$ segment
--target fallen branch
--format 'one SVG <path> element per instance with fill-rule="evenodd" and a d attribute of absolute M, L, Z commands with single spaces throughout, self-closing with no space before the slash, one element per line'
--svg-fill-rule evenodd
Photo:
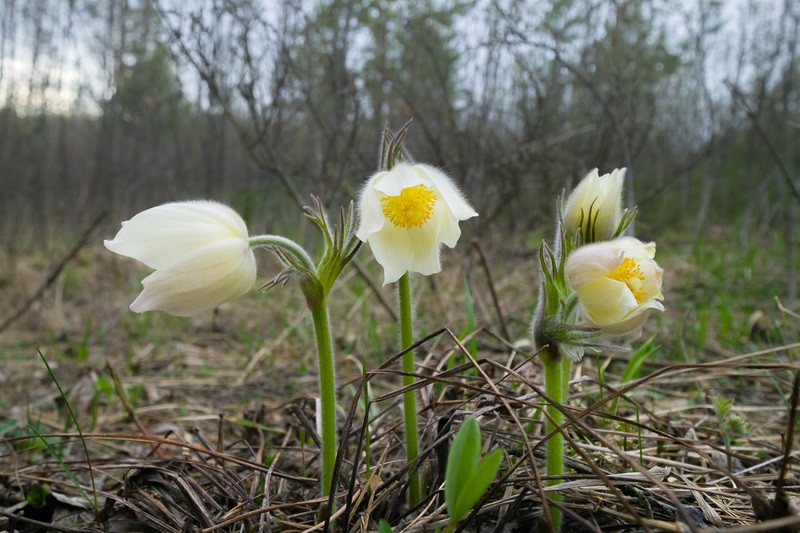
<path fill-rule="evenodd" d="M 91 235 L 96 228 L 103 221 L 107 215 L 107 211 L 104 211 L 96 216 L 75 244 L 69 251 L 54 267 L 46 279 L 35 293 L 27 300 L 10 316 L 0 324 L 0 334 L 25 314 L 32 306 L 36 302 L 42 297 L 45 292 L 55 281 L 65 267 L 78 253 L 88 242 Z"/>

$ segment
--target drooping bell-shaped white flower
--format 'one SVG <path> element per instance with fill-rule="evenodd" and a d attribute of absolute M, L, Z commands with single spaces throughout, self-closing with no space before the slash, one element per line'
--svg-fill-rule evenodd
<path fill-rule="evenodd" d="M 613 240 L 586 245 L 578 248 L 567 257 L 566 272 L 569 283 L 575 291 L 587 318 L 605 332 L 615 334 L 628 333 L 641 326 L 651 310 L 665 310 L 662 304 L 663 296 L 661 292 L 663 271 L 654 260 L 655 243 L 644 243 L 632 237 L 622 237 Z"/>
<path fill-rule="evenodd" d="M 377 261 L 384 268 L 384 285 L 397 281 L 406 271 L 413 271 L 425 275 L 430 275 L 441 271 L 440 248 L 442 243 L 453 249 L 461 234 L 459 222 L 478 215 L 451 180 L 441 171 L 429 165 L 398 163 L 389 171 L 381 171 L 370 177 L 360 194 L 358 205 L 360 216 L 360 225 L 355 235 L 362 241 L 368 243 Z"/>
<path fill-rule="evenodd" d="M 575 188 L 570 194 L 567 200 L 564 211 L 564 222 L 568 234 L 573 235 L 578 232 L 585 244 L 612 239 L 622 221 L 622 191 L 625 172 L 624 168 L 615 170 L 608 174 L 600 176 L 597 169 L 592 170 Z"/>
<path fill-rule="evenodd" d="M 140 261 L 156 271 L 142 281 L 144 289 L 130 306 L 131 310 L 138 312 L 161 310 L 177 316 L 187 316 L 213 308 L 246 292 L 252 287 L 256 277 L 255 257 L 248 244 L 248 232 L 244 220 L 230 207 L 213 201 L 187 201 L 165 204 L 140 212 L 131 219 L 122 223 L 122 227 L 113 240 L 104 241 L 105 246 L 111 251 Z"/>

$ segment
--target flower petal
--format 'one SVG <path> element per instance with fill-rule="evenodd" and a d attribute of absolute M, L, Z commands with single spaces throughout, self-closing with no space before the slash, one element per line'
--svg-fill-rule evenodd
<path fill-rule="evenodd" d="M 400 194 L 403 189 L 421 184 L 430 186 L 431 182 L 424 176 L 415 171 L 415 167 L 407 163 L 401 163 L 394 166 L 391 171 L 378 173 L 375 178 L 372 185 L 374 189 L 388 196 L 396 196 Z"/>
<path fill-rule="evenodd" d="M 413 259 L 413 251 L 403 239 L 389 239 L 386 233 L 391 230 L 389 225 L 380 232 L 370 236 L 368 242 L 376 261 L 384 268 L 384 281 L 383 285 L 397 281 L 404 274 L 409 270 Z"/>
<path fill-rule="evenodd" d="M 384 285 L 396 281 L 407 271 L 412 271 L 427 275 L 441 271 L 441 265 L 439 257 L 439 247 L 436 241 L 436 225 L 433 220 L 420 227 L 409 229 L 398 228 L 388 223 L 380 232 L 373 234 L 368 241 L 376 259 L 384 268 Z"/>
<path fill-rule="evenodd" d="M 247 240 L 247 229 L 245 223 L 237 213 L 229 207 L 219 203 L 207 201 L 191 201 L 165 204 L 143 211 L 124 223 L 113 240 L 107 240 L 103 243 L 110 250 L 121 255 L 137 259 L 153 269 L 163 269 L 169 267 L 191 252 L 218 240 L 234 237 L 244 242 Z"/>
<path fill-rule="evenodd" d="M 426 177 L 434 186 L 438 191 L 454 217 L 458 220 L 465 220 L 479 215 L 469 204 L 463 195 L 454 183 L 446 174 L 434 167 L 424 164 L 419 164 L 414 166 L 415 171 L 420 175 Z"/>
<path fill-rule="evenodd" d="M 624 320 L 618 323 L 600 326 L 603 331 L 613 334 L 621 334 L 630 333 L 634 330 L 642 326 L 645 321 L 649 316 L 652 310 L 664 311 L 664 307 L 660 302 L 653 300 L 644 303 Z"/>
<path fill-rule="evenodd" d="M 603 277 L 599 277 L 585 284 L 576 290 L 583 308 L 595 324 L 602 326 L 619 322 L 627 318 L 639 305 L 631 292 L 624 283 Z"/>
<path fill-rule="evenodd" d="M 581 286 L 599 277 L 604 276 L 618 267 L 623 261 L 623 251 L 614 246 L 610 246 L 606 243 L 596 243 L 580 247 L 571 253 L 566 264 L 566 272 L 570 285 L 577 290 Z"/>
<path fill-rule="evenodd" d="M 183 258 L 166 269 L 156 271 L 142 281 L 144 290 L 131 305 L 131 310 L 138 312 L 153 310 L 161 310 L 177 316 L 189 316 L 205 310 L 210 310 L 224 302 L 242 295 L 252 287 L 256 277 L 256 268 L 255 257 L 245 241 L 238 238 L 228 238 L 216 242 L 187 254 Z"/>
<path fill-rule="evenodd" d="M 458 219 L 453 216 L 449 213 L 445 215 L 440 215 L 439 218 L 440 224 L 438 240 L 446 245 L 450 248 L 454 248 L 461 235 L 461 232 Z M 434 216 L 437 216 L 436 207 L 434 210 Z"/>
<path fill-rule="evenodd" d="M 359 227 L 356 233 L 357 238 L 364 242 L 374 233 L 380 231 L 386 222 L 386 218 L 382 210 L 380 202 L 381 193 L 374 188 L 374 182 L 381 178 L 384 172 L 373 175 L 367 182 L 360 194 L 358 203 L 359 209 Z"/>
<path fill-rule="evenodd" d="M 585 234 L 589 221 L 589 215 L 594 221 L 594 231 L 593 236 L 595 241 L 606 241 L 612 238 L 620 223 L 622 215 L 622 192 L 624 180 L 625 169 L 617 169 L 608 174 L 600 176 L 597 169 L 593 169 L 571 192 L 566 202 L 564 212 L 564 221 L 568 232 Z"/>

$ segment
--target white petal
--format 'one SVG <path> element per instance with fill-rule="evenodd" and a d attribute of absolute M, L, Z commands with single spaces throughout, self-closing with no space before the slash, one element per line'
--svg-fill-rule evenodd
<path fill-rule="evenodd" d="M 404 241 L 397 242 L 387 238 L 386 232 L 391 226 L 387 225 L 383 230 L 370 236 L 368 242 L 376 260 L 384 269 L 384 285 L 395 282 L 404 274 L 408 271 L 411 265 L 413 251 L 406 246 Z"/>
<path fill-rule="evenodd" d="M 360 194 L 358 204 L 359 217 L 360 221 L 356 235 L 362 242 L 366 242 L 372 234 L 382 229 L 386 221 L 386 217 L 383 213 L 380 203 L 379 192 L 375 190 L 373 184 L 384 172 L 375 175 L 369 179 Z"/>
<path fill-rule="evenodd" d="M 372 235 L 368 241 L 376 260 L 384 267 L 384 285 L 396 281 L 407 271 L 412 271 L 427 275 L 439 272 L 441 268 L 439 257 L 439 246 L 436 239 L 439 224 L 433 219 L 421 227 L 409 229 L 399 228 L 387 223 L 382 230 Z"/>
<path fill-rule="evenodd" d="M 189 316 L 198 312 L 211 309 L 224 302 L 242 295 L 252 287 L 256 277 L 256 265 L 254 255 L 245 242 L 238 238 L 229 238 L 213 243 L 188 254 L 168 269 L 158 270 L 143 280 L 144 290 L 131 305 L 131 309 L 137 313 L 152 310 L 161 310 L 177 316 Z"/>
<path fill-rule="evenodd" d="M 591 211 L 593 219 L 596 216 L 595 231 L 595 241 L 605 241 L 612 238 L 621 220 L 622 191 L 625 173 L 625 169 L 616 169 L 611 173 L 600 176 L 597 169 L 593 169 L 573 190 L 570 194 L 565 205 L 564 220 L 568 231 L 573 233 L 586 226 L 588 222 L 587 218 Z"/>
<path fill-rule="evenodd" d="M 430 186 L 431 182 L 417 173 L 412 165 L 406 163 L 402 163 L 394 166 L 391 171 L 379 173 L 371 183 L 374 189 L 388 196 L 396 196 L 400 194 L 403 189 L 421 184 Z"/>
<path fill-rule="evenodd" d="M 421 176 L 423 176 L 430 180 L 441 196 L 453 215 L 458 220 L 464 220 L 478 216 L 478 213 L 471 207 L 457 187 L 449 177 L 441 171 L 429 165 L 419 164 L 414 166 L 415 171 Z"/>
<path fill-rule="evenodd" d="M 611 174 L 604 175 L 601 179 L 600 188 L 600 204 L 596 208 L 600 210 L 597 222 L 596 233 L 599 238 L 610 239 L 616 231 L 620 223 L 622 216 L 622 190 L 626 169 L 615 169 Z"/>
<path fill-rule="evenodd" d="M 651 300 L 644 303 L 621 322 L 615 324 L 611 324 L 600 326 L 602 330 L 608 333 L 616 334 L 629 333 L 642 325 L 649 315 L 652 310 L 664 311 L 664 307 L 659 301 Z"/>
<path fill-rule="evenodd" d="M 655 299 L 663 299 L 663 294 L 661 293 L 663 270 L 652 260 L 646 259 L 639 262 L 640 269 L 645 279 L 644 279 L 642 288 L 643 294 L 642 298 L 646 300 Z"/>
<path fill-rule="evenodd" d="M 650 308 L 646 308 L 641 311 L 622 321 L 614 324 L 602 325 L 601 324 L 600 329 L 607 333 L 614 334 L 632 334 L 636 329 L 641 327 L 650 314 Z"/>
<path fill-rule="evenodd" d="M 655 242 L 645 243 L 633 237 L 629 237 L 620 237 L 611 242 L 619 249 L 623 251 L 626 256 L 636 259 L 654 259 L 656 248 Z"/>
<path fill-rule="evenodd" d="M 585 284 L 576 291 L 585 310 L 593 322 L 599 326 L 618 323 L 628 317 L 639 305 L 631 292 L 624 283 L 604 277 L 600 277 Z"/>
<path fill-rule="evenodd" d="M 608 242 L 600 242 L 579 247 L 568 256 L 566 266 L 566 272 L 570 285 L 576 290 L 586 283 L 603 276 L 614 270 L 623 262 L 623 252 L 617 247 L 612 245 Z"/>
<path fill-rule="evenodd" d="M 439 243 L 435 241 L 431 243 L 420 244 L 415 251 L 414 259 L 409 269 L 410 271 L 417 272 L 423 275 L 431 275 L 440 272 L 442 269 L 440 255 L 440 247 Z"/>
<path fill-rule="evenodd" d="M 441 217 L 440 227 L 439 231 L 438 240 L 446 245 L 450 248 L 454 248 L 461 235 L 461 232 L 458 219 L 457 219 L 448 212 L 446 215 Z"/>
<path fill-rule="evenodd" d="M 413 258 L 409 270 L 425 275 L 430 275 L 441 271 L 440 252 L 440 242 L 439 238 L 444 217 L 448 216 L 446 207 L 437 202 L 435 206 L 430 220 L 421 226 L 409 229 L 405 231 L 408 240 L 413 252 Z"/>
<path fill-rule="evenodd" d="M 122 223 L 122 227 L 113 240 L 105 240 L 104 245 L 115 253 L 136 259 L 155 269 L 164 269 L 179 261 L 186 255 L 197 249 L 219 240 L 234 237 L 246 242 L 247 238 L 247 229 L 245 223 L 237 213 L 227 206 L 214 202 L 198 201 L 165 204 L 141 212 L 128 221 Z"/>

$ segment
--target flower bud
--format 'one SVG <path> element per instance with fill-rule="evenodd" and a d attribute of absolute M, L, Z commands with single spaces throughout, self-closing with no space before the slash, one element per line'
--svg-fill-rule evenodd
<path fill-rule="evenodd" d="M 234 210 L 222 204 L 209 201 L 190 201 L 165 204 L 143 211 L 124 223 L 113 240 L 107 240 L 103 243 L 111 251 L 140 261 L 156 270 L 142 281 L 144 289 L 129 308 L 136 312 L 161 310 L 177 316 L 189 316 L 198 312 L 212 309 L 222 303 L 242 295 L 252 287 L 256 277 L 255 257 L 249 246 L 247 225 Z"/>
<path fill-rule="evenodd" d="M 608 174 L 599 177 L 598 170 L 594 169 L 581 181 L 568 197 L 564 212 L 564 224 L 569 235 L 580 234 L 583 243 L 589 243 L 609 240 L 613 238 L 622 220 L 622 191 L 625 169 L 617 169 Z"/>
<path fill-rule="evenodd" d="M 652 309 L 663 311 L 661 287 L 663 271 L 654 260 L 655 243 L 644 243 L 632 237 L 622 237 L 610 241 L 595 243 L 578 248 L 567 257 L 566 272 L 569 283 L 576 293 L 585 317 L 606 333 L 617 334 L 629 333 L 641 326 Z"/>

